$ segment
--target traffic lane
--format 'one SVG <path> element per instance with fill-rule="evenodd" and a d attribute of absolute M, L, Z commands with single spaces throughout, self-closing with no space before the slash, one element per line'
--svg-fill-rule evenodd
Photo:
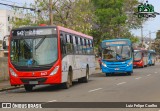
<path fill-rule="evenodd" d="M 0 101 L 42 101 L 42 102 L 50 100 L 51 102 L 51 98 L 53 98 L 52 100 L 56 99 L 60 100 L 59 99 L 71 97 L 76 96 L 85 96 L 89 89 L 91 90 L 97 88 L 106 84 L 106 81 L 108 81 L 107 85 L 105 85 L 109 87 L 114 84 L 116 80 L 118 82 L 119 79 L 112 78 L 114 79 L 104 77 L 99 78 L 93 77 L 91 77 L 88 83 L 82 83 L 74 82 L 74 84 L 71 88 L 66 90 L 61 88 L 59 85 L 53 86 L 49 86 L 39 87 L 34 90 L 32 91 L 34 92 L 29 92 L 29 93 L 24 90 L 24 88 L 22 88 L 14 90 L 7 91 L 0 93 Z M 103 74 L 101 75 L 103 76 Z"/>
<path fill-rule="evenodd" d="M 101 88 L 97 89 L 93 89 L 91 94 L 91 91 L 87 96 L 83 97 L 75 98 L 71 98 L 68 100 L 66 99 L 62 101 L 77 101 L 77 100 L 82 102 L 85 101 L 89 101 L 95 102 L 93 101 L 100 102 L 104 101 L 107 102 L 147 102 L 160 102 L 159 93 L 160 95 L 160 87 L 159 89 L 160 81 L 159 83 L 160 77 L 159 70 L 157 70 L 157 73 L 154 72 L 154 74 L 150 74 L 150 76 L 148 76 L 150 72 L 156 71 L 155 70 L 156 68 L 158 69 L 158 67 L 152 67 L 152 68 L 148 68 L 149 70 L 153 69 L 151 70 L 153 71 L 149 71 L 145 69 L 144 68 L 142 72 L 141 70 L 141 76 L 142 74 L 144 75 L 140 78 L 141 77 L 132 78 L 128 78 L 128 80 L 109 86 L 111 87 L 106 86 L 107 83 L 102 85 Z M 137 71 L 138 73 L 138 70 Z"/>
<path fill-rule="evenodd" d="M 127 109 L 129 108 L 123 109 L 118 109 L 120 108 L 116 109 L 111 108 L 107 109 L 98 109 L 100 108 L 96 109 L 93 109 L 87 108 L 87 110 L 93 110 L 91 111 L 97 110 L 95 111 L 99 110 L 112 111 L 152 111 L 150 110 L 155 111 L 159 111 L 159 109 Z M 77 110 L 81 111 L 82 110 L 86 110 L 84 109 L 75 109 L 69 108 L 71 109 L 66 108 L 68 109 L 44 109 L 48 111 L 49 110 L 55 111 L 53 110 L 57 111 L 58 110 L 68 110 L 72 111 L 73 110 Z M 147 78 L 148 77 L 154 79 L 154 77 L 156 74 L 153 76 L 154 75 L 150 76 L 152 75 L 148 76 L 147 76 L 148 74 L 149 73 L 151 73 L 149 71 L 144 71 L 144 75 L 143 73 L 144 76 L 145 74 Z M 110 76 L 109 79 L 112 78 L 112 80 L 117 80 L 115 77 L 117 77 L 115 76 Z M 100 76 L 100 79 L 102 76 L 103 80 L 105 76 L 102 74 L 96 76 Z M 140 75 L 140 74 L 141 73 L 137 73 L 133 75 L 136 77 Z M 107 88 L 108 91 L 112 92 L 113 91 L 114 92 L 116 90 L 111 89 L 111 90 Z M 138 70 L 133 72 L 139 72 L 139 71 L 143 72 L 142 70 L 136 69 Z M 120 77 L 121 79 L 121 76 L 117 76 L 118 78 L 118 81 Z M 96 93 L 98 92 L 94 91 L 92 92 Z M 121 85 L 126 85 L 124 84 L 119 85 L 122 87 Z M 156 78 L 158 76 L 158 72 L 157 74 Z M 97 78 L 96 81 L 98 81 Z M 140 81 L 140 79 L 137 80 Z M 145 78 L 140 78 L 143 79 Z M 42 90 L 43 92 L 43 87 Z M 103 90 L 98 90 L 101 91 Z M 150 71 L 152 72 L 154 71 Z M 145 72 L 146 72 L 147 72 L 146 74 Z M 95 76 L 94 74 L 93 76 Z M 69 99 L 71 99 L 70 97 Z M 92 77 L 91 78 L 92 80 Z M 41 92 L 41 89 L 40 90 Z M 45 92 L 45 89 L 44 90 Z"/>
<path fill-rule="evenodd" d="M 139 73 L 144 71 L 147 72 L 149 72 L 143 69 L 143 71 L 140 69 L 137 69 L 133 72 L 135 73 L 131 76 L 123 76 L 119 75 L 115 76 L 105 77 L 105 75 L 101 73 L 94 74 L 90 79 L 89 83 L 85 84 L 82 84 L 75 82 L 74 86 L 67 90 L 62 89 L 58 86 L 51 86 L 40 88 L 36 88 L 33 92 L 29 93 L 26 93 L 24 89 L 24 88 L 19 89 L 6 92 L 0 95 L 3 96 L 1 100 L 2 101 L 38 101 L 44 102 L 48 101 L 57 100 L 55 101 L 60 101 L 66 98 L 74 97 L 77 98 L 81 97 L 85 97 L 89 94 L 86 93 L 91 90 L 98 89 L 96 88 L 101 88 L 101 86 L 104 86 L 108 88 L 108 89 L 113 88 L 116 83 L 120 83 L 124 81 L 129 81 L 134 80 L 134 77 L 136 77 L 140 75 L 141 74 Z M 146 73 L 142 75 L 145 76 Z M 79 100 L 78 98 L 77 101 Z M 4 96 L 5 95 L 7 96 Z"/>
<path fill-rule="evenodd" d="M 22 88 L 14 90 L 5 91 L 1 93 L 0 94 L 0 101 L 42 101 L 42 102 L 50 100 L 50 96 L 51 98 L 52 96 L 53 100 L 63 98 L 69 97 L 71 96 L 82 95 L 82 96 L 86 94 L 86 91 L 87 93 L 89 89 L 91 90 L 99 87 L 104 85 L 105 83 L 105 86 L 110 87 L 117 82 L 121 82 L 124 79 L 130 78 L 130 76 L 125 76 L 109 77 L 110 78 L 105 77 L 105 75 L 101 73 L 98 73 L 90 77 L 90 81 L 87 83 L 80 83 L 74 82 L 74 84 L 71 88 L 66 90 L 61 88 L 59 85 L 54 86 L 50 86 L 38 87 L 33 90 L 34 91 L 29 93 L 24 90 L 24 88 Z"/>

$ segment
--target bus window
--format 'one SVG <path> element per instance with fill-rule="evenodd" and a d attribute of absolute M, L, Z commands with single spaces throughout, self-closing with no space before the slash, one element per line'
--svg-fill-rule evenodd
<path fill-rule="evenodd" d="M 87 52 L 87 54 L 90 54 L 91 52 L 89 42 L 89 40 L 86 40 Z"/>
<path fill-rule="evenodd" d="M 70 35 L 70 43 L 73 44 L 73 36 Z"/>
<path fill-rule="evenodd" d="M 78 48 L 79 54 L 82 54 L 82 50 L 81 43 L 81 39 L 82 38 L 78 37 Z"/>
<path fill-rule="evenodd" d="M 76 42 L 76 38 L 77 37 L 73 36 L 73 41 L 74 53 L 77 54 L 78 54 L 78 51 Z"/>
<path fill-rule="evenodd" d="M 66 40 L 64 34 L 62 32 L 60 35 L 60 42 L 61 48 L 62 58 L 66 53 L 66 49 L 65 45 L 66 41 L 64 40 Z"/>
<path fill-rule="evenodd" d="M 72 54 L 73 52 L 73 44 L 71 42 L 70 37 L 71 36 L 67 35 L 67 41 L 66 46 L 67 50 L 67 54 Z"/>
<path fill-rule="evenodd" d="M 83 49 L 83 53 L 86 54 L 87 52 L 87 51 L 86 48 L 87 50 L 86 43 L 86 39 L 84 39 Z"/>

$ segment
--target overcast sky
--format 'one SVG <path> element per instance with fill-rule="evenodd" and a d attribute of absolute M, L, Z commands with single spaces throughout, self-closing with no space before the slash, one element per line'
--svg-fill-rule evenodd
<path fill-rule="evenodd" d="M 144 29 L 143 27 L 144 32 L 143 30 L 143 35 L 146 36 L 148 35 L 149 31 L 153 32 L 157 32 L 157 30 L 160 30 L 160 15 L 157 15 L 156 18 L 151 18 L 145 23 L 143 25 Z M 34 2 L 34 0 L 0 0 L 1 3 L 13 4 L 12 5 L 15 3 L 15 5 L 22 6 L 24 6 L 22 5 L 26 2 L 28 5 L 29 7 L 29 4 Z M 159 12 L 160 14 L 160 0 L 148 0 L 148 2 L 154 6 L 155 10 L 155 12 Z M 135 35 L 140 37 L 141 35 L 141 30 L 139 29 L 135 30 L 130 31 Z M 0 9 L 7 9 L 9 8 L 1 5 L 0 4 Z M 156 33 L 153 33 L 151 34 L 153 39 L 154 38 L 156 37 Z M 140 0 L 145 2 L 147 0 Z"/>
<path fill-rule="evenodd" d="M 143 30 L 143 35 L 146 36 L 149 34 L 149 31 L 153 32 L 157 32 L 157 30 L 160 30 L 160 15 L 157 15 L 156 18 L 151 18 L 145 23 L 143 25 L 144 29 L 143 27 L 144 32 Z M 152 4 L 154 6 L 155 10 L 155 12 L 159 12 L 160 14 L 160 0 L 148 0 L 149 4 Z M 137 29 L 139 30 L 133 30 L 132 32 L 134 35 L 141 36 L 141 29 Z M 152 33 L 151 36 L 153 38 L 157 37 L 156 36 L 156 33 Z"/>

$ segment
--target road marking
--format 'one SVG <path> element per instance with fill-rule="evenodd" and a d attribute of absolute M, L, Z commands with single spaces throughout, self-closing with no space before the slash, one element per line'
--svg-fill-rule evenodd
<path fill-rule="evenodd" d="M 146 75 L 149 76 L 151 76 L 151 74 Z"/>
<path fill-rule="evenodd" d="M 89 92 L 98 91 L 96 90 L 101 90 L 103 88 L 96 88 L 98 89 L 94 89 L 87 92 Z"/>
<path fill-rule="evenodd" d="M 50 102 L 56 102 L 58 100 L 50 100 L 52 101 L 47 101 Z"/>
<path fill-rule="evenodd" d="M 125 82 L 120 82 L 122 83 L 118 83 L 117 85 L 121 85 L 127 83 Z"/>
<path fill-rule="evenodd" d="M 134 79 L 138 79 L 137 80 L 142 78 L 143 77 L 138 77 Z"/>

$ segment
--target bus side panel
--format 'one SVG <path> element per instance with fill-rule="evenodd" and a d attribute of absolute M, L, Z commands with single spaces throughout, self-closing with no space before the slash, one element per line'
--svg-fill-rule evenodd
<path fill-rule="evenodd" d="M 72 67 L 73 75 L 73 80 L 86 76 L 86 67 L 88 63 L 89 67 L 89 74 L 92 74 L 95 70 L 95 60 L 94 55 L 69 55 L 65 56 L 62 60 L 62 82 L 66 82 L 67 80 L 68 70 L 70 66 Z"/>

